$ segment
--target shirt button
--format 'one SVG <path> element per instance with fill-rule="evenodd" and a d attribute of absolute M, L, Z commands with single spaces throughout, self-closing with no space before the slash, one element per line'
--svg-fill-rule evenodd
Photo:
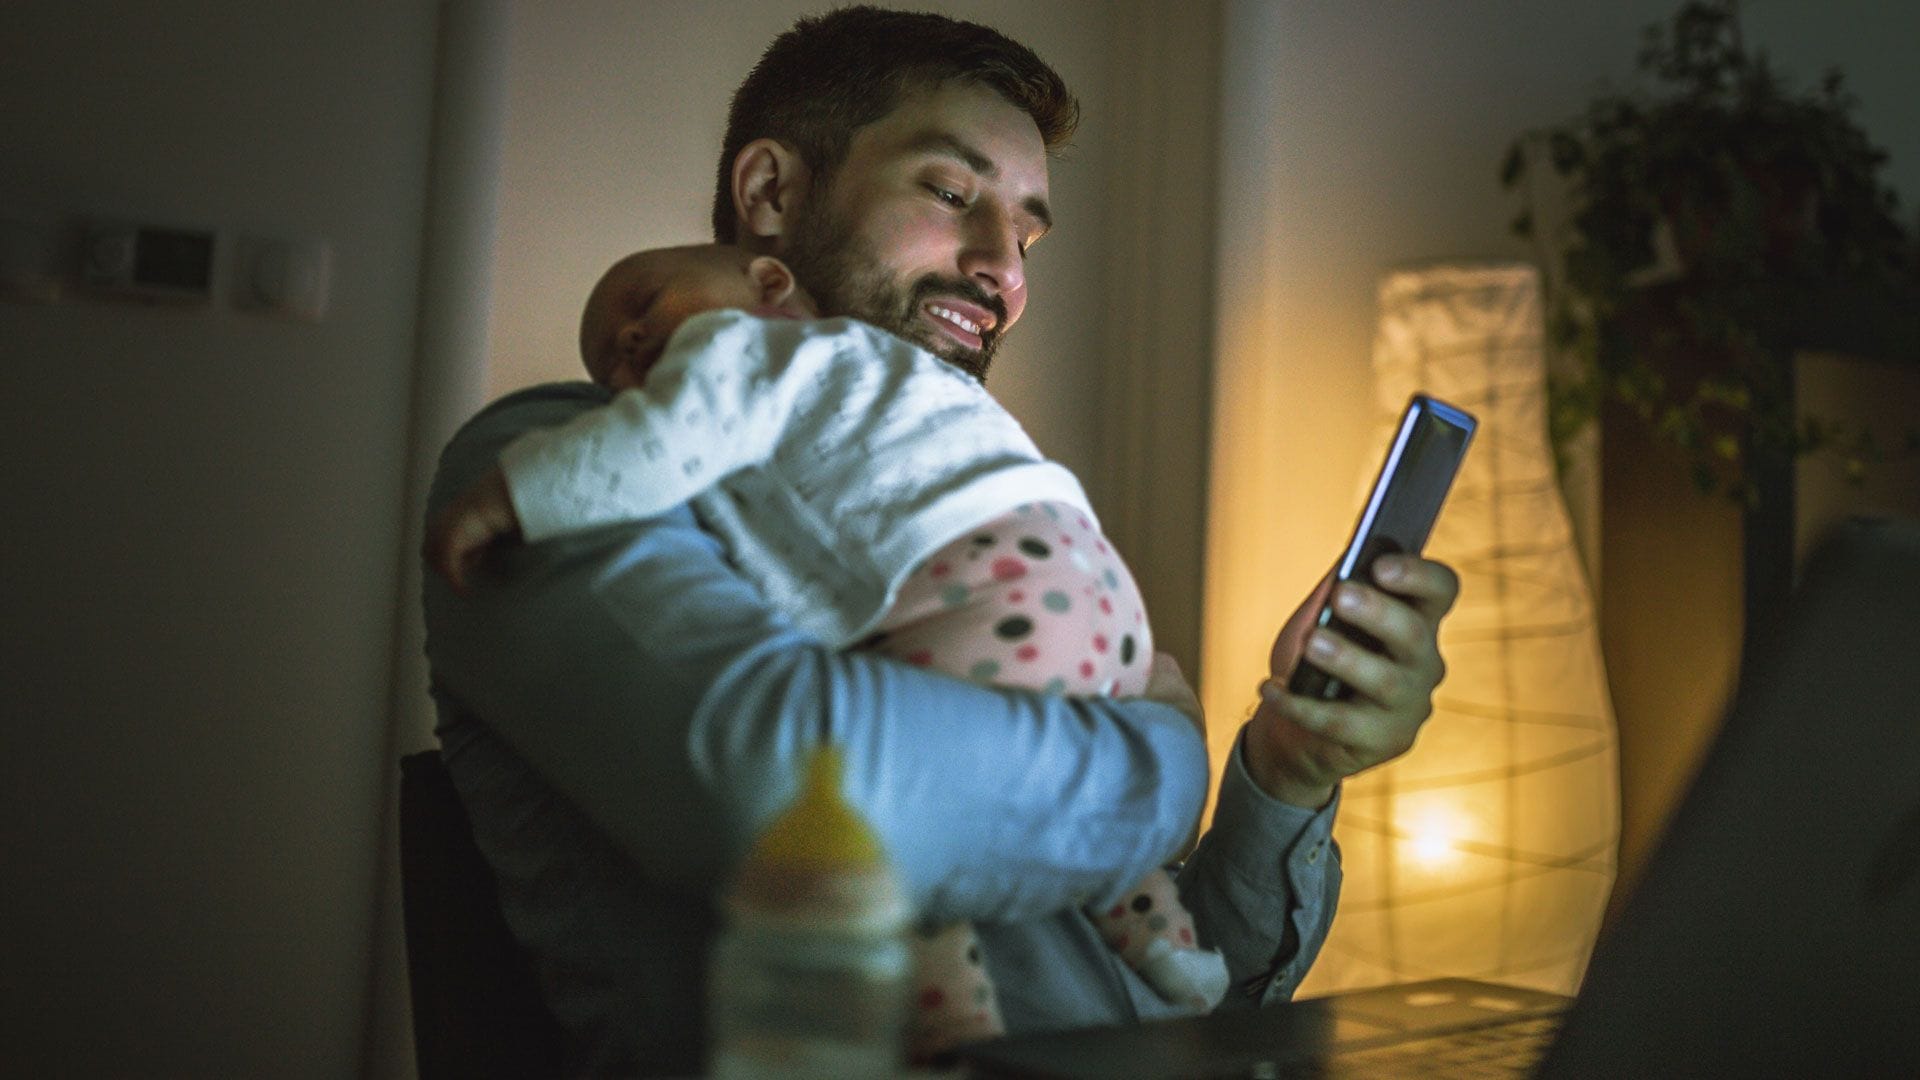
<path fill-rule="evenodd" d="M 1316 865 L 1320 858 L 1324 849 L 1325 841 L 1314 843 L 1309 849 L 1306 856 L 1306 860 L 1309 865 Z"/>

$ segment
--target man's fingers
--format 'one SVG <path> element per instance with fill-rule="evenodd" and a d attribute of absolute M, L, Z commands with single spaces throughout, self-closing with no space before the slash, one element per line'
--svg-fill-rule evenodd
<path fill-rule="evenodd" d="M 1309 637 L 1306 658 L 1315 666 L 1351 686 L 1358 695 L 1370 702 L 1390 706 L 1409 698 L 1411 686 L 1411 670 L 1406 662 L 1378 654 L 1351 641 L 1330 629 L 1318 629 Z"/>
<path fill-rule="evenodd" d="M 1262 681 L 1259 687 L 1259 696 L 1283 718 L 1306 730 L 1327 737 L 1339 717 L 1338 712 L 1322 708 L 1324 702 L 1292 694 L 1278 681 L 1270 678 Z"/>
<path fill-rule="evenodd" d="M 468 574 L 471 564 L 477 561 L 473 552 L 450 549 L 446 554 L 440 568 L 456 592 L 465 595 L 469 590 L 469 579 Z"/>
<path fill-rule="evenodd" d="M 1148 682 L 1141 696 L 1175 707 L 1186 715 L 1204 737 L 1206 733 L 1204 715 L 1201 705 L 1174 657 L 1166 652 L 1156 652 L 1150 664 Z"/>
<path fill-rule="evenodd" d="M 1262 708 L 1256 713 L 1257 777 L 1263 777 L 1269 793 L 1300 805 L 1312 805 L 1342 780 L 1409 751 L 1423 723 L 1432 714 L 1432 692 L 1445 671 L 1437 646 L 1437 626 L 1458 597 L 1459 579 L 1448 566 L 1427 560 L 1397 556 L 1377 560 L 1374 579 L 1380 585 L 1346 582 L 1333 591 L 1334 612 L 1352 632 L 1377 638 L 1383 651 L 1378 653 L 1331 629 L 1315 629 L 1299 612 L 1277 638 L 1269 666 L 1276 677 L 1261 683 Z M 1290 694 L 1283 682 L 1305 637 L 1300 656 L 1353 688 L 1351 698 L 1330 701 Z"/>
<path fill-rule="evenodd" d="M 1333 602 L 1339 619 L 1377 638 L 1388 655 L 1404 663 L 1422 664 L 1432 647 L 1434 636 L 1433 626 L 1421 612 L 1404 600 L 1355 582 L 1341 584 L 1335 592 Z"/>
<path fill-rule="evenodd" d="M 466 594 L 468 587 L 465 558 L 450 546 L 442 549 L 435 561 L 435 567 L 451 585 L 457 593 Z"/>
<path fill-rule="evenodd" d="M 1337 757 L 1337 770 L 1344 776 L 1371 767 L 1405 752 L 1412 742 L 1411 733 L 1405 732 L 1382 710 L 1350 700 L 1345 701 L 1325 700 L 1292 694 L 1278 680 L 1268 679 L 1260 684 L 1259 695 L 1281 716 L 1324 743 L 1321 757 Z"/>
<path fill-rule="evenodd" d="M 1342 659 L 1351 665 L 1348 681 L 1365 695 L 1382 704 L 1415 706 L 1436 687 L 1446 670 L 1437 649 L 1437 630 L 1442 608 L 1452 605 L 1458 587 L 1451 570 L 1438 563 L 1415 561 L 1422 566 L 1420 587 L 1437 590 L 1423 599 L 1409 595 L 1397 596 L 1353 582 L 1343 584 L 1335 595 L 1335 609 L 1342 620 L 1378 639 L 1391 662 L 1383 666 L 1365 662 L 1380 657 L 1357 647 L 1339 649 Z M 1315 663 L 1337 674 L 1345 674 L 1316 659 Z M 1415 606 L 1421 603 L 1433 605 L 1431 611 Z"/>
<path fill-rule="evenodd" d="M 1401 555 L 1385 555 L 1376 560 L 1373 566 L 1374 579 L 1380 587 L 1406 599 L 1435 625 L 1450 611 L 1459 594 L 1459 577 L 1448 565 L 1431 560 Z"/>
<path fill-rule="evenodd" d="M 1260 696 L 1277 711 L 1280 716 L 1320 738 L 1351 752 L 1363 749 L 1365 724 L 1356 708 L 1349 702 L 1339 702 L 1292 694 L 1279 680 L 1267 679 L 1262 682 L 1259 689 Z"/>

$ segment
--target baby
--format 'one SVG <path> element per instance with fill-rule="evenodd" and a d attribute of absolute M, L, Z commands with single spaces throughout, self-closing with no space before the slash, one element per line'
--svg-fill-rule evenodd
<path fill-rule="evenodd" d="M 967 679 L 1067 693 L 1132 696 L 1145 690 L 1153 651 L 1143 605 L 1130 573 L 1103 538 L 1076 478 L 1042 456 L 1013 418 L 971 377 L 900 339 L 853 319 L 824 320 L 782 261 L 729 246 L 702 245 L 640 252 L 616 262 L 590 293 L 579 334 L 583 361 L 596 382 L 618 391 L 612 402 L 560 427 L 526 434 L 503 450 L 500 466 L 449 505 L 432 524 L 428 555 L 460 589 L 490 543 L 517 533 L 531 540 L 661 513 L 691 499 L 704 521 L 725 538 L 736 563 L 777 608 L 833 646 L 869 648 Z M 1218 1003 L 1228 982 L 1223 958 L 1199 946 L 1170 876 L 1156 870 L 1106 911 L 1088 912 L 1106 942 L 1166 1000 L 1201 1012 Z M 918 1059 L 1004 1029 L 970 924 L 927 929 L 918 937 L 911 1050 Z"/>

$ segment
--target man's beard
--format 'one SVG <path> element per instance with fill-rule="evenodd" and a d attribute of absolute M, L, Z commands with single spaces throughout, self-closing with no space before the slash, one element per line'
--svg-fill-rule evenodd
<path fill-rule="evenodd" d="M 998 347 L 1006 319 L 1005 303 L 969 280 L 927 274 L 905 288 L 891 277 L 869 246 L 861 243 L 830 218 L 823 192 L 803 205 L 783 257 L 798 280 L 813 296 L 825 315 L 858 318 L 923 348 L 983 383 Z M 996 325 L 981 333 L 982 348 L 973 350 L 938 330 L 919 314 L 925 302 L 943 296 L 967 301 L 995 313 Z"/>

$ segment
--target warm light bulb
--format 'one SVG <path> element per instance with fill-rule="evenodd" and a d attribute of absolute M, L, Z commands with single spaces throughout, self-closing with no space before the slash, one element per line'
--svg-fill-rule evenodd
<path fill-rule="evenodd" d="M 1429 867 L 1434 867 L 1451 860 L 1455 854 L 1453 824 L 1438 814 L 1429 814 L 1413 826 L 1410 832 L 1410 849 L 1415 861 Z"/>

